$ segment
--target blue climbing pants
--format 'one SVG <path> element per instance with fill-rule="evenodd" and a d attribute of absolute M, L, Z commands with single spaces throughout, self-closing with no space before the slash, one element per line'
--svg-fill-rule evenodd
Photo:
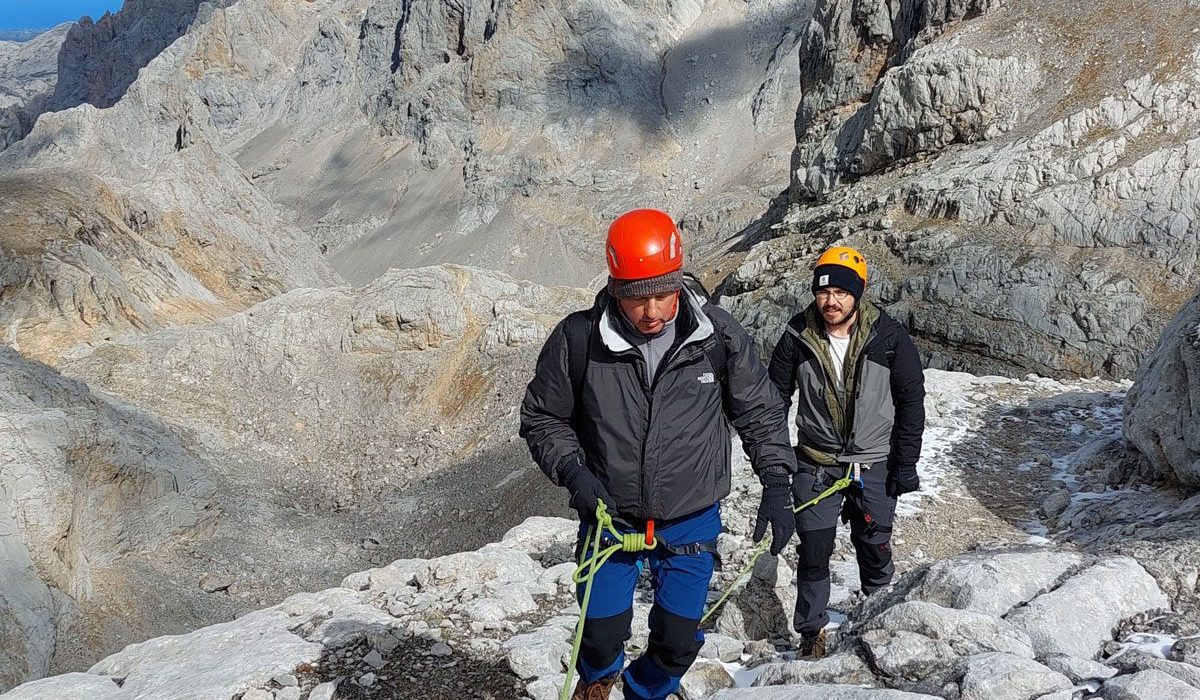
<path fill-rule="evenodd" d="M 625 661 L 624 644 L 630 638 L 634 595 L 638 578 L 643 567 L 649 568 L 655 600 L 649 616 L 649 643 L 644 654 L 628 665 L 623 674 L 624 695 L 627 700 L 662 700 L 679 689 L 681 679 L 695 659 L 704 642 L 704 636 L 699 627 L 715 565 L 713 553 L 673 554 L 659 547 L 651 551 L 638 553 L 619 552 L 612 556 L 594 576 L 576 671 L 585 682 L 591 682 L 620 673 Z M 677 547 L 716 540 L 721 530 L 719 504 L 675 520 L 657 523 L 655 537 Z M 591 543 L 586 541 L 587 525 L 581 525 L 579 538 L 590 551 Z M 578 586 L 577 595 L 582 602 L 583 586 Z"/>

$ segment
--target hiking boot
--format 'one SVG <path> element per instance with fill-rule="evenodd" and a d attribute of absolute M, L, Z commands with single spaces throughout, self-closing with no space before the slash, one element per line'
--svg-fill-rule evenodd
<path fill-rule="evenodd" d="M 825 656 L 827 648 L 827 644 L 826 631 L 823 629 L 813 634 L 802 633 L 800 644 L 797 651 L 797 658 L 805 658 L 813 660 L 819 659 Z"/>
<path fill-rule="evenodd" d="M 612 689 L 616 684 L 619 676 L 615 675 L 595 681 L 591 683 L 585 683 L 581 678 L 577 683 L 570 700 L 608 700 Z"/>

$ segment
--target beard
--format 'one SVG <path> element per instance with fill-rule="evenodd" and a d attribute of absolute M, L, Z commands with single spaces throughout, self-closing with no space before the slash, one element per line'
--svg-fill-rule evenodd
<path fill-rule="evenodd" d="M 826 313 L 832 312 L 836 313 L 834 309 L 830 309 L 822 308 L 822 314 L 827 324 L 835 326 L 843 324 L 850 319 L 857 310 L 857 302 L 849 308 L 831 319 Z"/>

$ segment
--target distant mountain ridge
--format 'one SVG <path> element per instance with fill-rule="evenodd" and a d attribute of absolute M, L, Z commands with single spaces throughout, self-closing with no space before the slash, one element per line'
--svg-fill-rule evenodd
<path fill-rule="evenodd" d="M 0 29 L 0 41 L 7 41 L 22 42 L 30 40 L 50 29 L 50 27 L 38 29 Z"/>

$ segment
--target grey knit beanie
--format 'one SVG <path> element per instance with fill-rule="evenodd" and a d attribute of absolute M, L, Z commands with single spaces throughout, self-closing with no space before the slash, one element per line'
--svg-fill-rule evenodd
<path fill-rule="evenodd" d="M 682 289 L 684 281 L 682 268 L 656 277 L 636 280 L 621 280 L 609 276 L 608 287 L 609 294 L 617 298 L 632 298 L 656 296 L 673 292 Z"/>

